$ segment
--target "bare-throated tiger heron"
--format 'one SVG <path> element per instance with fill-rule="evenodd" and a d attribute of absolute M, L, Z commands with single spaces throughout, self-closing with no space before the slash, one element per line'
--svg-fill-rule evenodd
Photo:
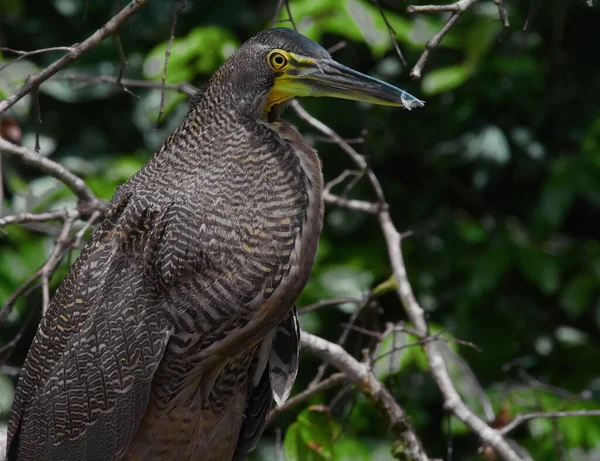
<path fill-rule="evenodd" d="M 7 455 L 9 460 L 37 461 L 184 460 L 213 461 L 245 460 L 261 436 L 273 395 L 279 403 L 287 398 L 298 367 L 299 333 L 294 304 L 309 277 L 323 223 L 322 172 L 317 153 L 294 128 L 279 119 L 284 107 L 294 96 L 328 96 L 409 108 L 421 106 L 422 102 L 399 89 L 336 63 L 320 45 L 289 29 L 269 29 L 248 40 L 216 72 L 201 95 L 195 98 L 185 119 L 138 173 L 116 190 L 102 222 L 56 292 L 38 330 L 21 373 L 9 421 Z"/>

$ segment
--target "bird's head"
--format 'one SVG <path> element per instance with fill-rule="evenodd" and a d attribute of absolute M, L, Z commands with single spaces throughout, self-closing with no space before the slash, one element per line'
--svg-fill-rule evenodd
<path fill-rule="evenodd" d="M 333 60 L 327 51 L 317 43 L 290 29 L 282 28 L 273 28 L 261 32 L 246 42 L 232 55 L 215 75 L 213 82 L 219 84 L 228 83 L 227 87 L 233 92 L 236 104 L 262 118 L 273 120 L 278 118 L 284 105 L 295 97 L 321 97 L 326 96 L 410 109 L 423 106 L 423 102 L 406 92 L 389 84 L 351 69 Z"/>

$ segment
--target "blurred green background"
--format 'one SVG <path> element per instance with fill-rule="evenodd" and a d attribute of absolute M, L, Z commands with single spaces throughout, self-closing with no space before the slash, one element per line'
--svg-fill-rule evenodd
<path fill-rule="evenodd" d="M 471 407 L 488 420 L 502 412 L 600 409 L 600 244 L 598 240 L 600 193 L 600 54 L 597 41 L 600 9 L 581 0 L 533 2 L 537 11 L 523 31 L 531 2 L 508 2 L 510 29 L 503 31 L 494 2 L 481 0 L 465 13 L 430 58 L 421 81 L 412 81 L 394 53 L 385 24 L 375 6 L 366 0 L 290 0 L 291 8 L 299 30 L 327 47 L 348 41 L 333 57 L 347 65 L 395 84 L 427 102 L 425 108 L 410 112 L 338 100 L 303 100 L 303 106 L 346 138 L 363 138 L 356 148 L 365 155 L 381 181 L 399 229 L 415 231 L 403 244 L 409 277 L 433 329 L 476 344 L 482 351 L 448 342 L 445 354 L 457 387 Z M 134 97 L 115 85 L 79 83 L 56 79 L 41 86 L 41 152 L 83 176 L 95 193 L 108 200 L 118 185 L 135 173 L 187 112 L 187 96 L 174 92 L 166 93 L 166 112 L 157 126 L 160 90 L 133 88 Z M 276 459 L 275 434 L 281 429 L 288 460 L 391 460 L 392 439 L 382 415 L 350 387 L 340 394 L 337 388 L 311 400 L 311 404 L 331 404 L 331 414 L 299 408 L 282 415 L 267 430 L 254 460 Z M 191 0 L 179 16 L 167 76 L 168 83 L 191 82 L 199 87 L 241 42 L 270 25 L 277 1 L 228 0 L 220 2 Z M 391 275 L 384 241 L 375 217 L 329 207 L 316 265 L 299 305 L 304 306 L 325 298 L 363 296 Z M 375 369 L 407 411 L 430 456 L 456 460 L 479 460 L 477 439 L 444 411 L 441 396 L 427 369 L 421 348 L 411 347 L 380 361 Z M 23 50 L 69 45 L 83 40 L 115 13 L 120 2 L 3 0 L 0 4 L 0 46 Z M 510 434 L 536 460 L 600 460 L 600 418 L 584 417 L 555 420 L 535 419 Z M 160 81 L 174 3 L 153 0 L 126 24 L 120 35 L 128 65 L 125 77 Z M 1 303 L 42 264 L 51 249 L 58 227 L 52 224 L 6 227 L 0 238 L 0 298 Z M 3 158 L 4 214 L 27 210 L 38 211 L 75 205 L 73 195 L 58 182 L 12 159 Z M 0 327 L 0 346 L 10 342 L 34 313 L 17 345 L 4 353 L 0 377 L 0 424 L 6 423 L 18 372 L 39 319 L 40 289 L 23 296 L 6 324 Z M 415 64 L 428 39 L 445 23 L 444 15 L 404 13 L 410 1 L 381 1 L 409 65 Z M 120 69 L 117 43 L 111 37 L 63 72 L 116 76 Z M 355 306 L 343 304 L 302 315 L 303 328 L 335 341 Z M 327 181 L 354 165 L 336 146 L 327 142 L 291 112 L 287 116 L 320 151 Z M 56 52 L 25 58 L 0 71 L 0 99 L 22 84 L 26 75 L 60 57 Z M 357 325 L 380 330 L 386 322 L 406 319 L 397 297 L 392 293 L 378 297 L 374 306 L 362 312 Z M 9 112 L 22 132 L 21 144 L 34 148 L 36 119 L 30 98 L 25 98 Z M 304 353 L 296 391 L 306 388 L 320 362 Z M 375 199 L 364 179 L 349 192 L 351 198 Z M 358 356 L 368 340 L 359 334 L 351 334 L 347 349 Z M 51 281 L 56 288 L 77 252 L 71 254 Z M 384 340 L 383 352 L 410 338 L 399 336 Z M 16 56 L 5 51 L 0 54 L 0 67 Z"/>

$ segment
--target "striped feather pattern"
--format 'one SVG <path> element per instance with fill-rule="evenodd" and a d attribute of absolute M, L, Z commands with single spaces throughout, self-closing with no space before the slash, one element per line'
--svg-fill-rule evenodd
<path fill-rule="evenodd" d="M 267 49 L 258 42 L 241 48 L 216 74 L 175 132 L 160 146 L 148 163 L 115 193 L 104 220 L 57 291 L 41 323 L 21 375 L 9 421 L 8 460 L 178 460 L 226 461 L 232 459 L 247 410 L 259 416 L 266 390 L 251 378 L 269 373 L 259 355 L 260 345 L 287 315 L 307 281 L 314 260 L 323 217 L 321 168 L 317 154 L 289 124 L 264 122 L 262 109 L 270 83 L 265 73 L 256 73 L 262 80 L 246 83 L 249 66 L 234 66 L 235 59 L 250 60 Z M 257 421 L 251 432 L 261 433 L 263 422 Z"/>

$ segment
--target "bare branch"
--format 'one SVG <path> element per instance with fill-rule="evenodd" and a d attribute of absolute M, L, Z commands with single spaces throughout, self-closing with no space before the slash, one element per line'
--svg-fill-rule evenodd
<path fill-rule="evenodd" d="M 407 63 L 401 51 L 398 43 L 396 39 L 396 32 L 391 25 L 388 20 L 378 0 L 373 0 L 373 2 L 377 8 L 385 23 L 389 33 L 392 43 L 397 54 L 402 64 L 406 67 Z"/>
<path fill-rule="evenodd" d="M 338 339 L 337 344 L 338 346 L 343 347 L 349 335 L 350 330 L 357 320 L 362 310 L 367 304 L 369 301 L 368 297 L 362 302 L 358 305 L 357 309 L 353 313 L 349 320 L 348 326 L 342 325 L 344 329 Z M 319 367 L 316 374 L 307 387 L 311 388 L 315 387 L 323 377 L 327 370 L 328 363 L 324 361 Z"/>
<path fill-rule="evenodd" d="M 366 170 L 369 174 L 369 178 L 375 190 L 380 201 L 377 214 L 387 246 L 390 261 L 397 284 L 397 292 L 410 320 L 414 326 L 418 337 L 425 338 L 429 336 L 429 330 L 423 310 L 417 302 L 409 282 L 401 251 L 401 245 L 402 236 L 395 228 L 388 210 L 388 206 L 378 181 L 372 171 L 368 169 L 365 158 L 329 127 L 303 110 L 297 102 L 293 102 L 292 106 L 301 118 L 336 142 L 351 157 L 361 170 Z M 444 359 L 437 347 L 436 341 L 429 341 L 424 344 L 427 355 L 431 373 L 444 397 L 445 407 L 463 422 L 482 439 L 484 443 L 490 445 L 500 456 L 509 461 L 521 461 L 521 458 L 499 432 L 488 425 L 464 404 L 448 373 Z M 467 4 L 467 0 L 463 0 L 462 6 Z"/>
<path fill-rule="evenodd" d="M 36 88 L 32 89 L 33 95 L 32 102 L 33 100 L 33 108 L 35 115 L 36 120 L 35 129 L 35 145 L 34 149 L 37 154 L 39 154 L 41 149 L 40 144 L 40 134 L 42 123 L 40 102 L 39 101 L 39 87 L 34 87 Z"/>
<path fill-rule="evenodd" d="M 289 21 L 292 25 L 293 29 L 297 31 L 297 28 L 292 16 L 288 0 L 278 0 L 278 1 L 271 25 L 272 29 L 279 21 L 277 19 L 281 10 L 282 6 L 285 5 L 287 14 L 288 14 L 288 19 L 284 21 Z"/>
<path fill-rule="evenodd" d="M 486 443 L 493 447 L 496 452 L 506 460 L 513 461 L 521 461 L 520 457 L 500 433 L 489 426 L 464 404 L 449 375 L 443 358 L 435 342 L 427 342 L 425 346 L 431 373 L 444 397 L 445 407 L 455 415 L 468 426 Z M 428 326 L 425 320 L 424 312 L 417 302 L 408 279 L 401 251 L 401 236 L 394 226 L 388 211 L 382 211 L 379 215 L 380 222 L 388 248 L 389 255 L 394 274 L 398 283 L 398 295 L 401 300 L 410 319 L 421 337 L 428 336 Z"/>
<path fill-rule="evenodd" d="M 503 26 L 504 30 L 507 30 L 510 26 L 510 25 L 507 12 L 506 7 L 504 0 L 494 0 L 494 2 L 497 6 L 499 11 L 499 16 Z"/>
<path fill-rule="evenodd" d="M 377 203 L 370 202 L 359 200 L 352 199 L 348 199 L 338 196 L 332 194 L 328 192 L 324 192 L 323 196 L 325 203 L 338 206 L 354 211 L 358 211 L 371 214 L 377 214 L 380 207 Z"/>
<path fill-rule="evenodd" d="M 23 147 L 18 146 L 0 138 L 0 152 L 11 155 L 36 168 L 54 177 L 62 182 L 70 188 L 78 197 L 80 201 L 89 203 L 95 207 L 99 205 L 98 200 L 83 180 L 58 163 L 37 154 Z"/>
<path fill-rule="evenodd" d="M 361 155 L 354 149 L 340 136 L 329 127 L 317 119 L 311 116 L 300 104 L 297 100 L 293 100 L 290 105 L 299 117 L 316 129 L 330 138 L 344 150 L 360 168 L 362 170 L 367 169 L 367 163 L 364 157 Z"/>
<path fill-rule="evenodd" d="M 298 310 L 299 315 L 302 315 L 312 311 L 326 307 L 347 303 L 359 304 L 364 303 L 364 299 L 350 298 L 336 298 L 332 299 L 322 300 L 313 304 L 303 307 Z"/>
<path fill-rule="evenodd" d="M 50 301 L 49 286 L 50 280 L 68 250 L 79 246 L 85 233 L 102 214 L 101 208 L 93 211 L 87 222 L 77 233 L 73 239 L 69 236 L 75 221 L 82 218 L 90 213 L 90 209 L 82 208 L 35 214 L 25 213 L 15 216 L 19 218 L 9 217 L 0 220 L 0 226 L 9 223 L 38 221 L 63 218 L 63 226 L 50 255 L 44 264 L 14 292 L 9 297 L 4 303 L 0 312 L 0 324 L 4 322 L 6 318 L 10 313 L 16 301 L 33 286 L 35 281 L 39 279 L 42 287 L 42 310 L 45 314 Z M 103 203 L 97 199 L 96 204 Z"/>
<path fill-rule="evenodd" d="M 10 224 L 15 224 L 33 222 L 42 222 L 59 219 L 65 220 L 69 210 L 56 210 L 52 211 L 40 213 L 27 213 L 29 212 L 20 213 L 0 218 L 0 228 Z"/>
<path fill-rule="evenodd" d="M 583 417 L 587 416 L 589 417 L 600 416 L 600 410 L 577 410 L 573 411 L 543 412 L 536 412 L 521 414 L 517 414 L 514 419 L 500 430 L 500 434 L 507 434 L 523 423 L 529 420 L 543 418 L 547 418 L 551 419 L 571 417 Z"/>
<path fill-rule="evenodd" d="M 126 87 L 123 82 L 123 77 L 128 65 L 128 64 L 119 34 L 115 34 L 115 38 L 119 54 L 120 60 L 120 65 L 119 72 L 117 78 L 117 84 L 127 93 L 134 97 L 139 99 L 139 97 Z"/>
<path fill-rule="evenodd" d="M 148 0 L 132 0 L 130 3 L 81 44 L 77 44 L 70 47 L 68 53 L 41 71 L 29 76 L 25 83 L 18 89 L 4 100 L 0 102 L 0 114 L 4 112 L 36 87 L 69 64 L 77 59 L 84 53 L 96 46 L 109 36 L 114 35 L 122 24 L 124 23 L 142 7 Z"/>
<path fill-rule="evenodd" d="M 422 71 L 431 53 L 439 44 L 445 35 L 456 22 L 462 13 L 478 0 L 459 0 L 453 3 L 444 5 L 411 5 L 407 7 L 407 13 L 439 12 L 452 12 L 452 14 L 442 28 L 427 42 L 426 46 L 417 63 L 412 69 L 409 75 L 414 79 L 421 79 Z"/>
<path fill-rule="evenodd" d="M 164 112 L 165 94 L 166 77 L 169 58 L 170 57 L 172 44 L 175 36 L 175 32 L 178 16 L 180 12 L 183 8 L 187 7 L 187 0 L 183 0 L 177 3 L 176 3 L 173 9 L 171 27 L 168 44 L 165 53 L 165 58 L 164 63 L 161 84 L 162 82 L 161 90 L 161 94 L 158 118 L 157 119 L 157 124 L 160 123 L 160 120 Z"/>
<path fill-rule="evenodd" d="M 27 314 L 27 316 L 23 322 L 21 327 L 17 333 L 9 342 L 4 345 L 0 346 L 0 356 L 4 361 L 8 358 L 19 342 L 32 319 L 34 318 L 35 310 L 31 309 Z"/>
<path fill-rule="evenodd" d="M 537 13 L 541 4 L 541 0 L 531 0 L 531 2 L 527 17 L 524 25 L 523 28 L 524 31 L 527 31 L 534 17 Z"/>
<path fill-rule="evenodd" d="M 346 47 L 348 43 L 344 39 L 336 44 L 328 48 L 327 51 L 330 55 L 332 55 L 337 52 Z"/>
<path fill-rule="evenodd" d="M 24 58 L 32 56 L 39 54 L 50 52 L 61 51 L 70 51 L 71 47 L 55 47 L 40 49 L 29 51 L 17 50 L 5 47 L 0 47 L 0 50 L 3 51 L 16 54 L 19 56 L 13 60 L 8 62 L 0 68 L 0 72 L 1 71 L 18 61 Z"/>
<path fill-rule="evenodd" d="M 355 359 L 339 345 L 334 344 L 319 337 L 303 331 L 301 335 L 301 344 L 304 349 L 324 360 L 344 373 L 349 381 L 353 382 L 361 392 L 373 400 L 381 409 L 385 413 L 397 442 L 402 446 L 397 449 L 403 452 L 409 459 L 424 461 L 429 459 L 408 421 L 404 412 L 392 395 L 373 374 L 366 364 L 361 363 Z"/>
<path fill-rule="evenodd" d="M 305 402 L 315 395 L 319 394 L 339 384 L 343 383 L 346 379 L 344 373 L 336 373 L 319 383 L 313 387 L 306 389 L 288 400 L 280 407 L 271 410 L 269 415 L 267 424 L 271 424 L 279 415 L 293 407 Z"/>

